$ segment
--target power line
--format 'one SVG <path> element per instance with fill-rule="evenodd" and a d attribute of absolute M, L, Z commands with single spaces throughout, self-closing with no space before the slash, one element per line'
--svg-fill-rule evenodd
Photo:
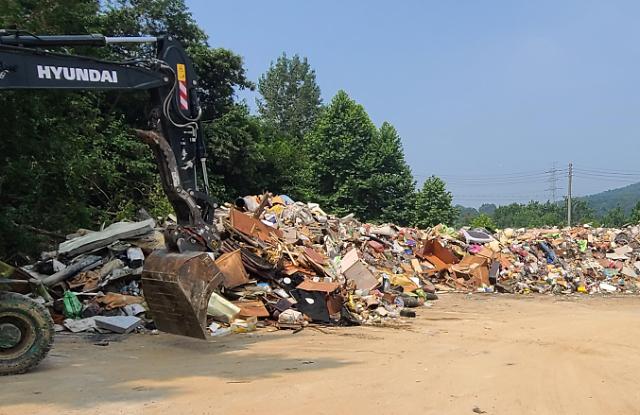
<path fill-rule="evenodd" d="M 479 175 L 474 174 L 473 176 L 449 174 L 430 174 L 419 172 L 414 173 L 414 176 L 419 177 L 428 177 L 435 176 L 445 180 L 468 180 L 472 181 L 500 179 L 521 179 L 543 177 L 547 176 L 551 171 L 547 170 L 545 171 L 512 172 L 508 173 L 487 175 L 477 174 Z M 558 172 L 562 171 L 567 169 L 558 169 Z"/>
<path fill-rule="evenodd" d="M 547 193 L 526 193 L 524 194 L 468 194 L 463 197 L 474 197 L 478 198 L 483 197 L 509 198 L 513 197 L 516 198 L 523 198 L 529 197 L 533 195 L 538 196 L 543 196 Z"/>
<path fill-rule="evenodd" d="M 593 173 L 613 175 L 625 175 L 640 176 L 640 171 L 628 171 L 614 170 L 592 169 L 574 168 L 574 171 L 580 171 L 588 173 Z"/>
<path fill-rule="evenodd" d="M 587 177 L 592 177 L 607 178 L 625 180 L 640 180 L 640 175 L 611 175 L 595 173 L 588 173 L 580 171 L 579 171 L 575 173 Z"/>
<path fill-rule="evenodd" d="M 581 174 L 574 174 L 574 177 L 584 179 L 584 180 L 617 183 L 626 183 L 630 184 L 637 183 L 640 179 L 639 177 L 631 178 L 633 177 L 608 177 L 596 176 Z"/>
<path fill-rule="evenodd" d="M 492 195 L 454 195 L 454 199 L 459 200 L 478 201 L 478 200 L 490 202 L 491 201 L 496 201 L 513 200 L 518 199 L 523 200 L 544 199 L 546 194 L 542 193 L 537 194 L 529 193 L 530 194 L 514 195 L 502 195 L 498 196 Z"/>
<path fill-rule="evenodd" d="M 548 176 L 539 176 L 541 177 L 521 178 L 515 178 L 511 179 L 507 178 L 499 179 L 500 178 L 492 179 L 453 179 L 443 178 L 442 180 L 449 185 L 484 185 L 507 184 L 532 183 L 544 183 L 548 181 Z"/>
<path fill-rule="evenodd" d="M 475 175 L 469 176 L 465 175 L 445 174 L 429 174 L 422 172 L 414 173 L 414 177 L 424 178 L 434 176 L 438 177 L 447 182 L 456 183 L 492 181 L 505 182 L 534 181 L 543 178 L 551 182 L 554 178 L 559 179 L 560 176 L 569 173 L 567 168 L 560 169 L 556 167 L 556 162 L 551 169 L 547 170 L 512 172 L 500 174 L 484 175 Z M 574 175 L 580 174 L 595 177 L 628 178 L 632 179 L 637 177 L 640 181 L 640 171 L 628 170 L 615 170 L 595 168 L 574 167 L 573 168 Z"/>
<path fill-rule="evenodd" d="M 454 202 L 457 203 L 482 202 L 484 204 L 492 204 L 525 203 L 535 201 L 543 203 L 547 202 L 554 203 L 558 202 L 552 202 L 542 197 L 513 198 L 495 198 L 488 200 L 485 198 L 468 198 L 454 197 Z"/>

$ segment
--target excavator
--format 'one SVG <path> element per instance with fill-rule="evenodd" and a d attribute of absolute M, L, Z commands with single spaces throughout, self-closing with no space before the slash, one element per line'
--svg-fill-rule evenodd
<path fill-rule="evenodd" d="M 206 148 L 200 120 L 202 112 L 197 93 L 198 81 L 192 61 L 178 41 L 170 36 L 109 37 L 98 34 L 78 35 L 36 35 L 22 30 L 0 30 L 0 90 L 51 90 L 120 91 L 125 92 L 148 91 L 151 105 L 148 130 L 134 130 L 137 137 L 148 145 L 155 156 L 163 188 L 175 212 L 176 223 L 164 230 L 166 249 L 155 251 L 146 258 L 142 276 L 142 283 L 147 304 L 158 329 L 170 333 L 204 339 L 207 303 L 213 292 L 221 283 L 222 275 L 214 262 L 214 254 L 219 246 L 219 236 L 214 225 L 214 211 L 217 205 L 210 195 L 206 166 Z M 0 375 L 23 373 L 34 367 L 45 357 L 53 342 L 53 323 L 46 308 L 29 297 L 12 288 L 26 284 L 31 291 L 43 291 L 42 281 L 32 277 L 17 278 L 22 269 L 16 268 L 3 277 L 0 269 Z M 116 62 L 65 53 L 67 47 L 103 47 L 123 44 L 145 44 L 153 56 Z"/>

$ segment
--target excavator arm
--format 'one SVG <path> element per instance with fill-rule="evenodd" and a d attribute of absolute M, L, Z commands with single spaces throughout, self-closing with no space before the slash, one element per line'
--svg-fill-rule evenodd
<path fill-rule="evenodd" d="M 201 338 L 205 336 L 203 327 L 208 299 L 222 277 L 210 255 L 204 252 L 217 250 L 219 238 L 213 225 L 215 202 L 210 198 L 206 167 L 206 149 L 199 119 L 202 111 L 198 101 L 197 90 L 198 81 L 192 62 L 180 44 L 170 37 L 107 37 L 100 35 L 39 36 L 23 32 L 0 30 L 0 91 L 22 89 L 45 90 L 88 90 L 149 91 L 152 110 L 148 116 L 152 130 L 136 130 L 137 136 L 150 146 L 155 156 L 164 190 L 176 213 L 177 224 L 165 230 L 166 251 L 156 251 L 146 259 L 143 274 L 145 297 L 158 327 L 164 331 Z M 154 43 L 156 48 L 155 57 L 115 62 L 51 51 L 56 47 L 97 47 L 121 43 Z"/>

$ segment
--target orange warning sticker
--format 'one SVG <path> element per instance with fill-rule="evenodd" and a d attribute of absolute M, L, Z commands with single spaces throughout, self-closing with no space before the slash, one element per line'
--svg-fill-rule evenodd
<path fill-rule="evenodd" d="M 177 76 L 179 81 L 186 81 L 186 69 L 185 64 L 177 64 Z"/>

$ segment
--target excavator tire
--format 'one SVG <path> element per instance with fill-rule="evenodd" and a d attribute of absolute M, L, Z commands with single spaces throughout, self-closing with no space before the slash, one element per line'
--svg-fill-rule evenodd
<path fill-rule="evenodd" d="M 0 292 L 0 376 L 24 373 L 36 366 L 42 361 L 52 347 L 54 335 L 54 326 L 50 315 L 46 308 L 40 304 L 23 295 L 10 292 Z"/>

